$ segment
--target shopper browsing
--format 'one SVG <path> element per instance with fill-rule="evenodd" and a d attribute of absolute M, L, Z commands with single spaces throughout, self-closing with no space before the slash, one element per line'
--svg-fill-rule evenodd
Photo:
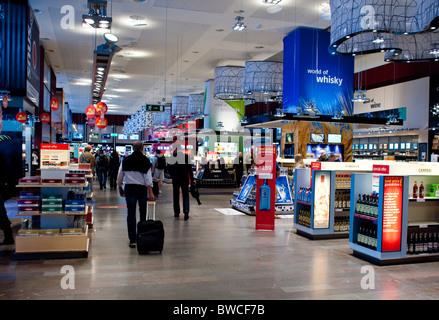
<path fill-rule="evenodd" d="M 120 196 L 125 197 L 127 206 L 127 225 L 129 242 L 129 246 L 132 248 L 136 247 L 137 234 L 136 207 L 139 206 L 140 221 L 146 221 L 146 211 L 147 201 L 155 201 L 152 188 L 153 185 L 151 171 L 152 166 L 150 160 L 142 153 L 143 145 L 139 140 L 133 143 L 133 153 L 124 159 L 120 167 L 117 180 Z"/>

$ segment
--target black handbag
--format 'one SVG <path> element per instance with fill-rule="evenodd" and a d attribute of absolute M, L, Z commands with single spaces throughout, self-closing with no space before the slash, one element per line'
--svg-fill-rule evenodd
<path fill-rule="evenodd" d="M 198 205 L 201 205 L 201 202 L 199 198 L 199 191 L 197 186 L 195 182 L 192 182 L 190 186 L 190 192 L 193 198 L 195 198 L 197 201 Z"/>

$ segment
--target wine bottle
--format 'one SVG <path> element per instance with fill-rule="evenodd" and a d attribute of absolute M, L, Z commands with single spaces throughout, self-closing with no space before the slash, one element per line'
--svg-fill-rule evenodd
<path fill-rule="evenodd" d="M 433 253 L 433 241 L 431 231 L 428 235 L 428 253 Z"/>
<path fill-rule="evenodd" d="M 265 211 L 269 211 L 271 207 L 270 202 L 271 189 L 270 188 L 267 183 L 267 179 L 264 179 L 264 183 L 260 188 L 260 198 L 259 209 Z"/>
<path fill-rule="evenodd" d="M 428 233 L 424 232 L 423 243 L 423 253 L 428 253 L 428 241 L 427 234 Z"/>
<path fill-rule="evenodd" d="M 408 238 L 407 245 L 407 253 L 409 254 L 413 254 L 414 252 L 414 243 L 413 232 L 410 232 L 410 237 Z"/>
<path fill-rule="evenodd" d="M 419 188 L 419 197 L 420 199 L 424 198 L 424 188 L 423 181 L 421 181 Z"/>
<path fill-rule="evenodd" d="M 438 247 L 438 241 L 437 234 L 438 233 L 434 232 L 433 237 L 433 252 L 436 253 L 437 253 L 439 248 Z"/>
<path fill-rule="evenodd" d="M 359 193 L 358 198 L 356 205 L 356 213 L 360 214 L 361 212 L 361 203 L 362 205 L 361 198 L 361 193 L 360 195 Z"/>
<path fill-rule="evenodd" d="M 413 190 L 413 198 L 416 199 L 418 195 L 418 190 L 417 181 L 414 181 Z"/>

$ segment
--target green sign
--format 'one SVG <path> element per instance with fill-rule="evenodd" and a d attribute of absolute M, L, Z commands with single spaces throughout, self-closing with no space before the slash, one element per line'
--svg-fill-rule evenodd
<path fill-rule="evenodd" d="M 149 112 L 164 112 L 165 110 L 165 106 L 163 105 L 146 105 L 146 110 Z"/>

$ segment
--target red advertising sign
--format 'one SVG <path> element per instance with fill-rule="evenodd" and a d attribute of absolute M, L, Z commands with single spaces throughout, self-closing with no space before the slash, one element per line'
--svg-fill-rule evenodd
<path fill-rule="evenodd" d="M 403 185 L 403 177 L 384 176 L 383 195 L 383 220 L 382 243 L 382 252 L 401 251 L 401 240 L 402 218 L 402 207 Z"/>
<path fill-rule="evenodd" d="M 276 147 L 269 145 L 263 145 L 258 147 L 257 152 L 257 171 L 256 218 L 256 230 L 274 230 L 275 222 L 275 212 L 276 190 Z"/>
<path fill-rule="evenodd" d="M 40 121 L 47 124 L 48 123 L 50 122 L 50 115 L 47 113 L 42 113 L 40 116 Z"/>
<path fill-rule="evenodd" d="M 3 107 L 6 108 L 8 107 L 8 98 L 6 94 L 4 94 L 3 97 L 2 101 L 3 103 Z"/>
<path fill-rule="evenodd" d="M 28 117 L 26 113 L 24 112 L 18 112 L 16 116 L 16 120 L 21 123 L 25 123 L 28 119 Z"/>
<path fill-rule="evenodd" d="M 100 103 L 97 103 L 96 108 L 96 114 L 100 115 L 105 114 L 108 110 L 108 108 L 106 104 L 102 102 L 98 102 Z"/>
<path fill-rule="evenodd" d="M 373 173 L 382 174 L 389 174 L 389 165 L 373 165 L 373 169 L 372 171 Z"/>
<path fill-rule="evenodd" d="M 70 148 L 69 144 L 43 144 L 45 143 L 41 144 L 41 149 L 44 150 L 70 150 Z"/>
<path fill-rule="evenodd" d="M 52 111 L 57 111 L 59 107 L 59 103 L 56 97 L 53 97 L 50 102 L 50 104 Z"/>
<path fill-rule="evenodd" d="M 85 114 L 86 112 L 86 117 L 89 118 L 95 118 L 96 114 L 96 107 L 95 109 L 94 105 L 89 105 L 86 109 Z"/>
<path fill-rule="evenodd" d="M 99 118 L 96 118 L 95 122 L 96 126 L 100 129 L 103 129 L 107 127 L 108 123 L 107 119 L 102 119 L 101 117 L 97 117 Z"/>

